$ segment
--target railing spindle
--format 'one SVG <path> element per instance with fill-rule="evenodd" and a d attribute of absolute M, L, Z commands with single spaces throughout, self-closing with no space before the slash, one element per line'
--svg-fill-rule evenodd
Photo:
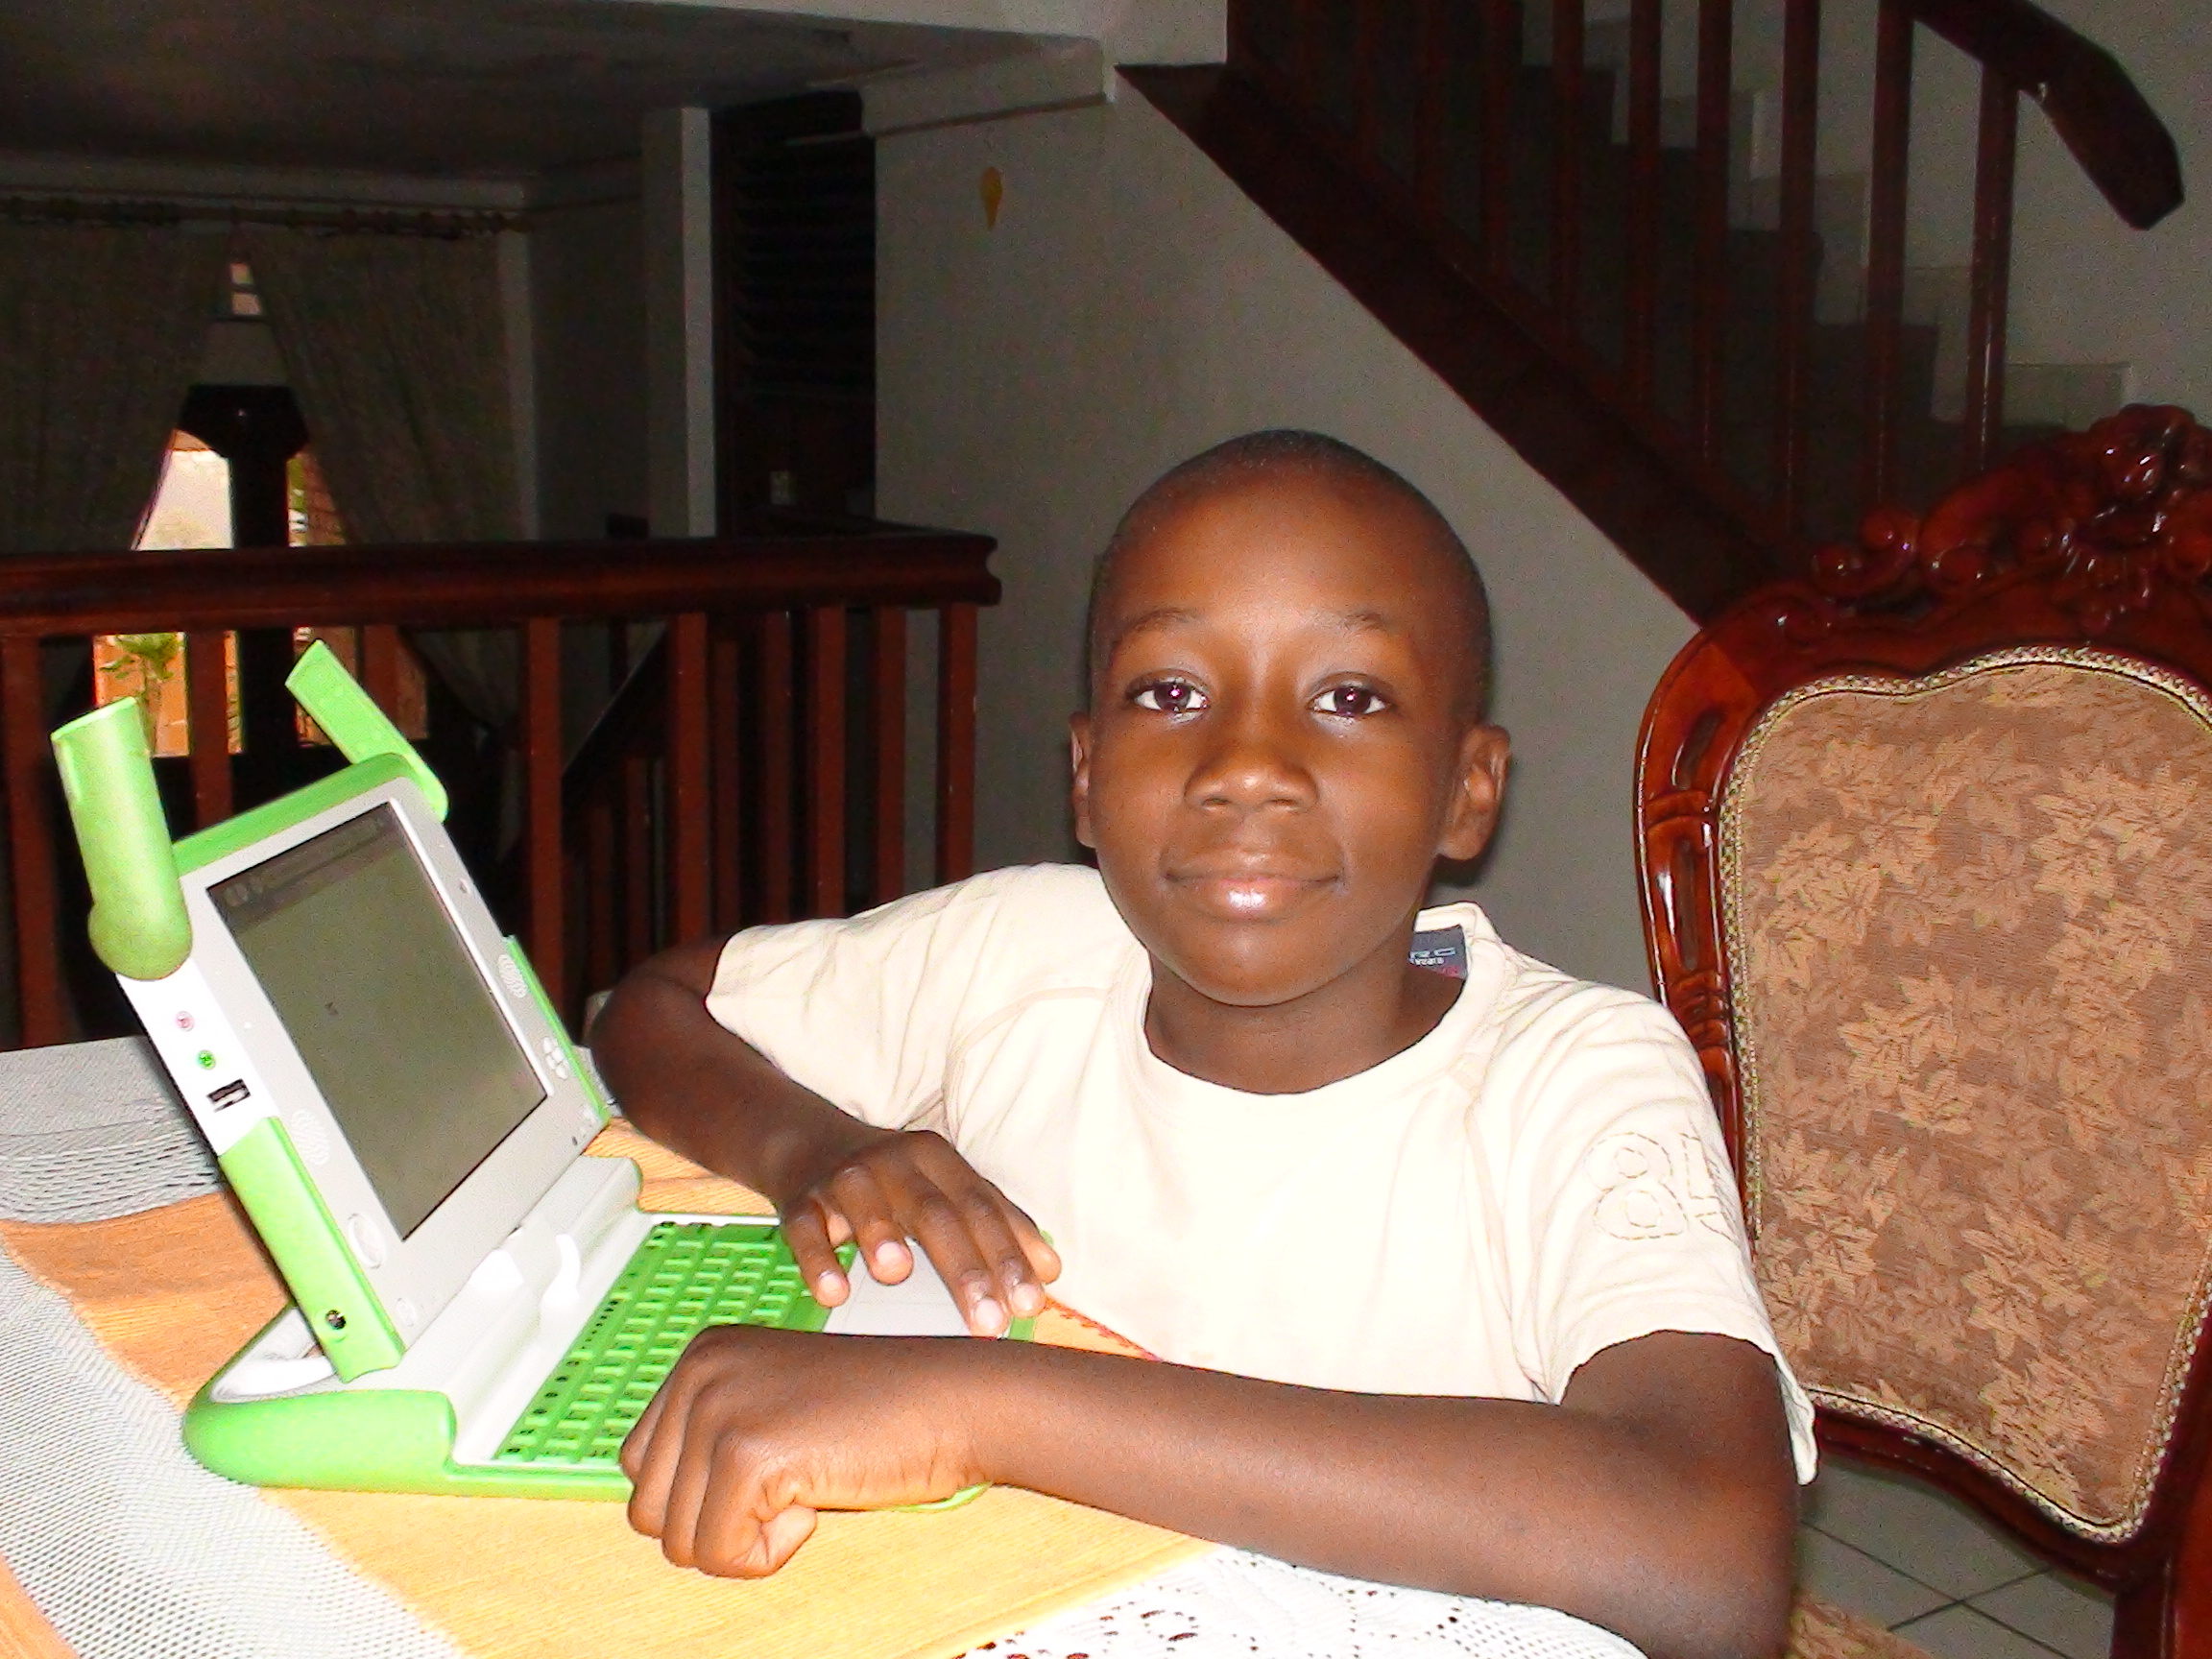
<path fill-rule="evenodd" d="M 10 635 L 0 638 L 0 746 L 4 746 L 11 874 L 14 890 L 16 968 L 21 1041 L 26 1047 L 60 1044 L 69 1036 L 60 964 L 58 878 L 47 795 L 52 764 L 45 727 L 39 639 L 35 636 Z"/>
<path fill-rule="evenodd" d="M 613 802 L 602 793 L 589 800 L 584 814 L 583 902 L 581 907 L 586 935 L 583 944 L 583 994 L 587 996 L 613 987 L 621 973 L 617 906 L 620 884 L 619 846 Z"/>
<path fill-rule="evenodd" d="M 746 727 L 739 684 L 743 665 L 738 637 L 726 624 L 715 630 L 710 643 L 709 694 L 710 759 L 713 926 L 719 932 L 734 931 L 742 923 L 743 793 L 741 734 Z"/>
<path fill-rule="evenodd" d="M 1382 6 L 1370 3 L 1355 5 L 1353 12 L 1354 42 L 1353 64 L 1353 128 L 1357 151 L 1370 163 L 1381 155 L 1381 99 L 1380 75 Z"/>
<path fill-rule="evenodd" d="M 808 796 L 808 915 L 830 916 L 845 914 L 846 741 L 846 670 L 848 617 L 842 605 L 810 607 L 805 621 L 808 687 L 805 710 Z"/>
<path fill-rule="evenodd" d="M 1578 334 L 1580 299 L 1582 148 L 1585 88 L 1585 32 L 1584 0 L 1552 0 L 1553 176 L 1552 180 L 1551 301 L 1560 329 L 1571 337 Z"/>
<path fill-rule="evenodd" d="M 1660 112 L 1662 29 L 1661 0 L 1631 0 L 1629 86 L 1627 108 L 1630 177 L 1627 221 L 1627 268 L 1624 328 L 1624 374 L 1631 397 L 1647 403 L 1655 392 L 1661 171 Z"/>
<path fill-rule="evenodd" d="M 709 652 L 708 620 L 703 613 L 685 613 L 673 619 L 669 628 L 666 788 L 671 885 L 670 938 L 674 944 L 706 936 L 710 926 L 709 797 L 708 710 Z"/>
<path fill-rule="evenodd" d="M 872 738 L 874 746 L 874 871 L 871 894 L 876 904 L 900 897 L 905 889 L 906 643 L 906 613 L 902 607 L 885 606 L 873 610 Z"/>
<path fill-rule="evenodd" d="M 204 829 L 228 819 L 233 811 L 227 637 L 223 631 L 192 631 L 185 636 L 185 668 L 189 753 L 188 769 L 192 788 L 196 827 Z"/>
<path fill-rule="evenodd" d="M 1309 98 L 1317 98 L 1320 82 L 1321 60 L 1325 47 L 1324 0 L 1292 0 L 1288 66 L 1293 77 Z"/>
<path fill-rule="evenodd" d="M 1794 538 L 1802 526 L 1805 502 L 1809 398 L 1817 251 L 1815 229 L 1820 20 L 1819 0 L 1786 0 L 1781 149 L 1775 456 L 1775 494 L 1785 535 Z"/>
<path fill-rule="evenodd" d="M 527 950 L 541 982 L 557 997 L 565 981 L 564 926 L 565 897 L 562 810 L 563 742 L 561 709 L 560 622 L 541 616 L 523 624 L 523 685 L 521 733 L 524 775 L 525 830 L 524 871 L 527 921 Z"/>
<path fill-rule="evenodd" d="M 399 714 L 401 643 L 397 627 L 388 624 L 371 624 L 359 630 L 363 687 L 384 712 L 397 722 Z"/>
<path fill-rule="evenodd" d="M 977 648 L 977 608 L 971 603 L 939 607 L 939 641 L 936 781 L 937 795 L 935 870 L 939 884 L 961 879 L 973 873 L 974 857 L 974 798 Z"/>
<path fill-rule="evenodd" d="M 1862 513 L 1890 499 L 1897 475 L 1906 228 L 1914 25 L 1905 0 L 1881 0 L 1877 23 L 1865 306 L 1865 373 L 1861 499 Z"/>
<path fill-rule="evenodd" d="M 1711 459 L 1719 453 L 1725 326 L 1729 296 L 1727 261 L 1728 228 L 1728 176 L 1733 89 L 1732 44 L 1733 0 L 1698 0 L 1694 229 L 1691 421 L 1693 438 L 1699 453 Z"/>
<path fill-rule="evenodd" d="M 1994 460 L 2003 420 L 2004 381 L 2018 99 L 2016 89 L 1994 68 L 1984 65 L 1982 70 L 1969 309 L 1965 421 L 1961 477 L 1981 472 Z"/>
<path fill-rule="evenodd" d="M 1506 274 L 1510 214 L 1511 150 L 1514 84 L 1521 60 L 1518 0 L 1483 0 L 1481 133 L 1479 176 L 1481 257 L 1485 270 L 1495 278 Z"/>
<path fill-rule="evenodd" d="M 760 855 L 762 876 L 761 919 L 772 924 L 791 920 L 795 901 L 793 826 L 795 809 L 793 627 L 790 612 L 775 611 L 762 613 L 758 620 L 757 715 L 761 738 Z"/>
<path fill-rule="evenodd" d="M 643 755 L 628 755 L 620 761 L 623 902 L 621 966 L 625 972 L 652 954 L 656 944 L 656 896 L 660 888 L 656 878 L 660 850 L 653 811 L 654 757 Z"/>
<path fill-rule="evenodd" d="M 1422 213 L 1434 222 L 1443 218 L 1447 65 L 1444 44 L 1443 8 L 1447 0 L 1417 0 L 1417 79 L 1413 180 L 1414 192 Z"/>

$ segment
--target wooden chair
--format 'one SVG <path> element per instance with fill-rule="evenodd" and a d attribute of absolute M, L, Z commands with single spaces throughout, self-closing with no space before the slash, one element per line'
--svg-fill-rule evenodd
<path fill-rule="evenodd" d="M 1649 704 L 1638 755 L 1637 829 L 1646 929 L 1656 984 L 1700 1053 L 1738 1166 L 1760 1277 L 1786 1351 L 1817 1404 L 1823 1445 L 1923 1476 L 2117 1597 L 2114 1659 L 2182 1659 L 2212 1652 L 2212 1428 L 2204 1326 L 2212 1271 L 2212 436 L 2180 410 L 2137 408 L 2019 455 L 1918 517 L 1877 513 L 1858 546 L 1831 550 L 1807 580 L 1767 588 L 1719 617 L 1677 656 Z M 1792 1648 L 1805 1655 L 1912 1650 L 1899 1639 L 1801 1601 Z"/>

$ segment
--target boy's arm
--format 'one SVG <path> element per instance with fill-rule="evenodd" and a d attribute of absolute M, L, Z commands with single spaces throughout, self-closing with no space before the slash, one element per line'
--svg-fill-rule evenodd
<path fill-rule="evenodd" d="M 1772 1360 L 1752 1345 L 1715 1335 L 1658 1333 L 1604 1349 L 1576 1371 L 1562 1403 L 1357 1394 L 1299 1387 L 1186 1367 L 1011 1343 L 811 1337 L 729 1327 L 703 1333 L 631 1436 L 623 1459 L 637 1485 L 630 1515 L 678 1563 L 742 1576 L 774 1572 L 812 1531 L 816 1509 L 926 1501 L 982 1479 L 1021 1485 L 1339 1573 L 1558 1608 L 1618 1631 L 1656 1659 L 1764 1659 L 1780 1648 L 1790 1592 L 1795 1496 L 1789 1437 Z"/>
<path fill-rule="evenodd" d="M 1060 1262 L 1032 1221 L 934 1133 L 878 1129 L 862 1122 L 794 1081 L 711 1017 L 705 1006 L 721 954 L 721 941 L 704 941 L 661 952 L 625 976 L 589 1033 L 594 1059 L 625 1114 L 641 1131 L 707 1167 L 745 1182 L 774 1201 L 801 1269 L 819 1300 L 834 1307 L 849 1293 L 833 1247 L 853 1238 L 875 1278 L 895 1284 L 912 1270 L 907 1238 L 920 1241 L 978 1335 L 996 1335 L 1014 1318 L 1038 1312 Z"/>

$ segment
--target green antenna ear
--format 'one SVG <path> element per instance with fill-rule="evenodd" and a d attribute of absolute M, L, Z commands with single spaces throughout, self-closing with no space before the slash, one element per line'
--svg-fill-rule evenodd
<path fill-rule="evenodd" d="M 446 789 L 400 733 L 322 640 L 315 641 L 301 657 L 286 680 L 287 688 L 351 763 L 379 755 L 394 755 L 405 764 L 435 816 L 443 822 L 448 809 Z"/>
<path fill-rule="evenodd" d="M 134 696 L 107 705 L 55 731 L 51 739 L 93 900 L 88 930 L 95 953 L 113 973 L 138 980 L 161 979 L 176 971 L 189 955 L 192 937 L 171 840 L 156 788 L 139 702 Z"/>

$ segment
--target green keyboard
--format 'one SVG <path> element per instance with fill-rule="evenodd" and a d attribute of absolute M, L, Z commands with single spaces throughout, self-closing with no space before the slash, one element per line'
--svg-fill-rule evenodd
<path fill-rule="evenodd" d="M 773 1223 L 666 1222 L 656 1225 L 494 1455 L 497 1462 L 583 1467 L 614 1467 L 623 1441 L 693 1335 L 710 1324 L 753 1324 L 805 1331 L 821 1331 L 830 1312 L 807 1292 L 788 1247 Z M 850 1266 L 850 1245 L 839 1254 Z"/>

